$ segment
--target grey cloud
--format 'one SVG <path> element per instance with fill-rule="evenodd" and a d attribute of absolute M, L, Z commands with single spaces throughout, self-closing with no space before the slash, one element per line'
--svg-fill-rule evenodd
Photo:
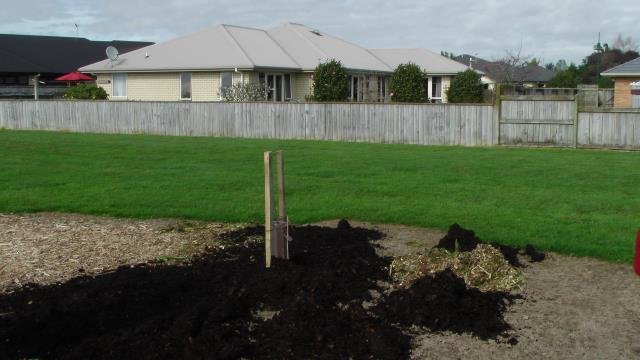
<path fill-rule="evenodd" d="M 637 21 L 640 10 L 640 2 L 636 0 L 586 1 L 539 0 L 535 1 L 507 0 L 472 1 L 455 0 L 443 1 L 403 1 L 359 0 L 337 1 L 259 1 L 241 0 L 231 1 L 127 0 L 93 1 L 65 0 L 43 1 L 9 1 L 1 0 L 0 33 L 29 33 L 74 36 L 74 23 L 79 23 L 81 36 L 96 39 L 116 39 L 162 41 L 218 23 L 265 27 L 288 21 L 300 22 L 367 47 L 424 47 L 436 51 L 445 50 L 457 53 L 468 53 L 491 59 L 499 58 L 509 49 L 515 49 L 522 45 L 523 53 L 551 62 L 561 58 L 577 62 L 590 52 L 600 31 L 604 41 L 612 41 L 620 33 L 640 39 Z"/>

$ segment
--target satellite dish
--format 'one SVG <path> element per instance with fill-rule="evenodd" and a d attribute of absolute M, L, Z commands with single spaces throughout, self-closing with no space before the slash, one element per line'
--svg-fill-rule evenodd
<path fill-rule="evenodd" d="M 119 53 L 117 49 L 113 46 L 108 46 L 106 49 L 106 53 L 108 58 L 112 61 L 116 61 L 118 59 Z"/>

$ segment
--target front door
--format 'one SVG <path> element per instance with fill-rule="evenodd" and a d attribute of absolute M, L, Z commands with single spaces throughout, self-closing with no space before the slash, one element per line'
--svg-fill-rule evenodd
<path fill-rule="evenodd" d="M 266 74 L 266 80 L 269 91 L 268 100 L 278 102 L 287 101 L 291 100 L 291 93 L 290 74 Z"/>

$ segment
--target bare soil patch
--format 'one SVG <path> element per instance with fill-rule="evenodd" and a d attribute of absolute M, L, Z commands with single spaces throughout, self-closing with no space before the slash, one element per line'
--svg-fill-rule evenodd
<path fill-rule="evenodd" d="M 506 358 L 630 359 L 639 358 L 637 331 L 640 327 L 640 281 L 629 266 L 551 254 L 543 262 L 533 263 L 522 257 L 526 281 L 521 293 L 482 292 L 464 287 L 462 280 L 447 272 L 430 277 L 404 292 L 391 291 L 387 268 L 391 255 L 410 255 L 437 244 L 445 233 L 426 229 L 350 222 L 354 228 L 335 229 L 337 222 L 295 227 L 292 262 L 280 263 L 267 272 L 263 267 L 263 228 L 203 223 L 181 223 L 174 220 L 143 221 L 56 214 L 0 215 L 0 288 L 6 292 L 0 296 L 0 358 L 279 358 Z M 73 230 L 62 231 L 62 225 L 73 225 Z M 28 281 L 39 283 L 17 288 Z M 189 262 L 181 261 L 196 253 Z M 10 248 L 16 258 L 4 251 Z"/>

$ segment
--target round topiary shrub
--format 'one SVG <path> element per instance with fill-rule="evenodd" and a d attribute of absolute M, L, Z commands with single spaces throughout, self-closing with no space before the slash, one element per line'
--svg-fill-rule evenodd
<path fill-rule="evenodd" d="M 418 65 L 411 63 L 397 65 L 398 66 L 391 75 L 390 86 L 392 101 L 397 102 L 423 102 L 426 100 L 425 93 L 426 75 Z"/>
<path fill-rule="evenodd" d="M 457 74 L 452 81 L 450 86 L 447 90 L 447 98 L 449 103 L 478 103 L 483 102 L 483 85 L 481 81 L 481 76 L 473 70 L 469 69 Z"/>
<path fill-rule="evenodd" d="M 325 102 L 332 101 L 346 101 L 348 98 L 348 75 L 346 70 L 339 60 L 332 59 L 332 60 L 319 64 L 315 69 L 313 81 L 313 100 Z"/>

